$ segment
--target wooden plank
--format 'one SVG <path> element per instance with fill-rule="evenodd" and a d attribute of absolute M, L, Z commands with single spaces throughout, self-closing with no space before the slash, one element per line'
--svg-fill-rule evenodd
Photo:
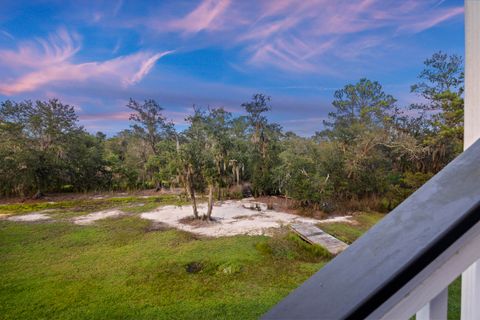
<path fill-rule="evenodd" d="M 312 224 L 300 223 L 290 225 L 291 229 L 298 234 L 301 238 L 310 243 L 319 245 L 327 249 L 331 253 L 335 255 L 341 252 L 346 249 L 348 245 L 327 233 L 322 230 L 316 226 Z"/>

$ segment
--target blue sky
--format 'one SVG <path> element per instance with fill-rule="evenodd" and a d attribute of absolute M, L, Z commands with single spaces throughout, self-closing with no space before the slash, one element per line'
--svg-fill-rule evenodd
<path fill-rule="evenodd" d="M 76 107 L 82 125 L 91 132 L 102 131 L 110 135 L 128 126 L 128 111 L 125 106 L 129 98 L 142 99 L 153 98 L 165 108 L 166 115 L 181 129 L 194 104 L 201 107 L 223 107 L 235 114 L 242 113 L 240 105 L 258 91 L 272 96 L 272 111 L 268 117 L 300 135 L 309 135 L 322 128 L 322 121 L 330 111 L 334 91 L 363 77 L 378 81 L 404 106 L 418 99 L 408 91 L 422 67 L 422 62 L 433 53 L 440 50 L 464 56 L 463 0 L 265 0 L 132 1 L 124 0 L 94 1 L 41 1 L 1 0 L 0 23 L 0 100 L 46 99 L 56 97 Z"/>

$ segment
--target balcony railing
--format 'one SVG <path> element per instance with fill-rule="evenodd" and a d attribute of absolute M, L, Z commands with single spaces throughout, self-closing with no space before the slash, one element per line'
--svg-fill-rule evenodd
<path fill-rule="evenodd" d="M 267 313 L 263 319 L 408 319 L 416 313 L 418 320 L 447 318 L 448 285 L 480 258 L 480 139 L 389 214 L 379 223 Z M 478 285 L 470 287 L 480 291 L 480 279 L 476 279 Z M 468 316 L 463 318 L 469 320 L 479 320 Z"/>

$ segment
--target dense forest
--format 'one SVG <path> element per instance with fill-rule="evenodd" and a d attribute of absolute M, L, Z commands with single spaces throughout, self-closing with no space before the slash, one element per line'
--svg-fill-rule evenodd
<path fill-rule="evenodd" d="M 80 126 L 74 108 L 55 99 L 44 101 L 2 102 L 0 108 L 0 196 L 40 197 L 47 192 L 80 192 L 92 190 L 128 190 L 150 188 L 183 188 L 194 204 L 198 193 L 210 198 L 208 216 L 211 212 L 212 201 L 217 198 L 240 196 L 242 189 L 251 188 L 254 195 L 283 195 L 301 206 L 324 210 L 334 210 L 341 205 L 362 203 L 378 210 L 389 211 L 462 151 L 463 125 L 463 62 L 461 57 L 438 52 L 425 61 L 424 70 L 419 73 L 418 83 L 412 85 L 411 90 L 421 102 L 406 106 L 399 106 L 396 99 L 384 91 L 380 83 L 364 79 L 336 91 L 333 98 L 333 110 L 314 136 L 307 138 L 283 130 L 279 124 L 269 121 L 267 116 L 271 109 L 271 98 L 263 94 L 255 94 L 250 101 L 243 103 L 244 115 L 235 116 L 221 108 L 196 109 L 187 119 L 189 127 L 179 133 L 163 114 L 164 109 L 154 100 L 137 101 L 131 99 L 126 106 L 131 112 L 131 127 L 111 137 L 99 132 L 93 136 Z"/>

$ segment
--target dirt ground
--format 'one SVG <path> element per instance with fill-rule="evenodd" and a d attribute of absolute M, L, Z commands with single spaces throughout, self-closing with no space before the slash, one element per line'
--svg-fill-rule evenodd
<path fill-rule="evenodd" d="M 240 200 L 229 200 L 216 203 L 213 209 L 212 217 L 213 221 L 201 221 L 192 219 L 192 205 L 178 206 L 163 206 L 149 212 L 145 212 L 141 214 L 141 218 L 163 223 L 175 228 L 201 235 L 214 237 L 229 236 L 244 234 L 253 235 L 269 235 L 272 230 L 294 223 L 316 224 L 322 222 L 333 222 L 348 221 L 349 217 L 336 217 L 325 219 L 319 219 L 311 217 L 306 217 L 273 209 L 270 204 L 265 203 L 253 198 L 248 198 Z M 199 215 L 205 214 L 208 206 L 204 203 L 198 206 Z"/>

